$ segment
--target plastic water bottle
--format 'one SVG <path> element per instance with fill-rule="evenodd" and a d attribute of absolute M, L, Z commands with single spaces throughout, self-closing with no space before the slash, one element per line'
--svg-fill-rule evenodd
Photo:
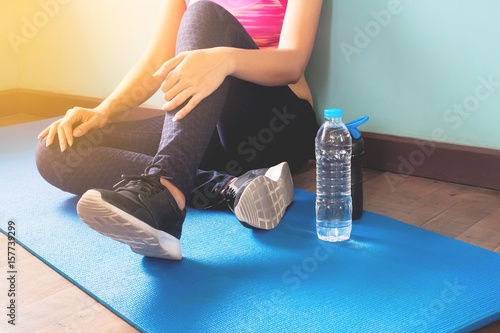
<path fill-rule="evenodd" d="M 316 138 L 316 164 L 317 171 L 316 178 L 317 182 L 316 187 L 317 194 L 316 199 L 316 228 L 318 237 L 325 241 L 336 242 L 346 240 L 350 238 L 352 223 L 351 173 L 352 138 L 342 119 L 342 109 L 328 109 L 324 111 L 325 121 L 318 131 Z"/>

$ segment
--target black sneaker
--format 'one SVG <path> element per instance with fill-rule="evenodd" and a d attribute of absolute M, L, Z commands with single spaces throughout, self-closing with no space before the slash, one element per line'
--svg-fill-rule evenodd
<path fill-rule="evenodd" d="M 129 245 L 134 252 L 146 256 L 175 260 L 182 259 L 180 240 L 183 222 L 185 218 L 186 210 L 181 211 L 172 195 L 160 182 L 160 174 L 147 175 L 148 170 L 153 167 L 160 168 L 160 166 L 153 165 L 148 167 L 142 176 L 122 176 L 122 181 L 114 186 L 114 191 L 98 189 L 88 190 L 80 199 L 77 206 L 77 212 L 81 219 L 91 228 L 102 234 Z"/>
<path fill-rule="evenodd" d="M 294 189 L 293 182 L 288 163 L 284 162 L 268 169 L 260 169 L 250 171 L 239 177 L 227 187 L 224 194 L 228 202 L 229 207 L 235 214 L 238 219 L 245 227 L 259 229 L 269 230 L 275 228 L 280 222 L 287 208 L 293 200 L 294 194 Z"/>

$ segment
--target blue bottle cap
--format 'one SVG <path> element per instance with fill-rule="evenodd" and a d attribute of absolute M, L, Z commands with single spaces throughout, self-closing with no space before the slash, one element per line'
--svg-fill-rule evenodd
<path fill-rule="evenodd" d="M 341 118 L 343 114 L 342 109 L 336 108 L 332 108 L 328 109 L 325 109 L 324 112 L 324 118 Z"/>

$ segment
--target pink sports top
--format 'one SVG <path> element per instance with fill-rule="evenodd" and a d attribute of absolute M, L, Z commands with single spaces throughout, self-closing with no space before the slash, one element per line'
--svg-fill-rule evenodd
<path fill-rule="evenodd" d="M 222 6 L 234 15 L 245 28 L 256 43 L 261 48 L 274 48 L 278 47 L 282 27 L 287 4 L 287 0 L 209 0 Z M 186 0 L 186 4 L 189 6 L 190 0 Z"/>

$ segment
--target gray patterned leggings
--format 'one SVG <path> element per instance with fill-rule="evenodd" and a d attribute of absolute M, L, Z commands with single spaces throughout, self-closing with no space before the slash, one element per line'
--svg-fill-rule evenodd
<path fill-rule="evenodd" d="M 171 122 L 174 112 L 170 112 L 163 116 L 143 120 L 112 123 L 105 128 L 93 130 L 75 141 L 72 147 L 61 154 L 57 141 L 49 147 L 45 147 L 45 138 L 36 146 L 36 161 L 39 172 L 48 182 L 62 190 L 79 195 L 92 188 L 110 189 L 119 181 L 122 174 L 142 174 L 147 166 L 154 164 L 163 166 L 163 175 L 173 178 L 172 182 L 185 194 L 191 206 L 205 208 L 219 201 L 218 193 L 228 180 L 252 169 L 268 167 L 287 160 L 293 172 L 298 169 L 314 156 L 314 139 L 318 126 L 313 109 L 308 102 L 300 99 L 286 86 L 278 87 L 264 87 L 229 76 L 216 91 L 206 98 L 181 121 Z M 223 8 L 209 1 L 202 1 L 190 5 L 183 18 L 178 35 L 177 52 L 221 46 L 251 49 L 257 48 L 256 44 L 237 20 Z"/>

